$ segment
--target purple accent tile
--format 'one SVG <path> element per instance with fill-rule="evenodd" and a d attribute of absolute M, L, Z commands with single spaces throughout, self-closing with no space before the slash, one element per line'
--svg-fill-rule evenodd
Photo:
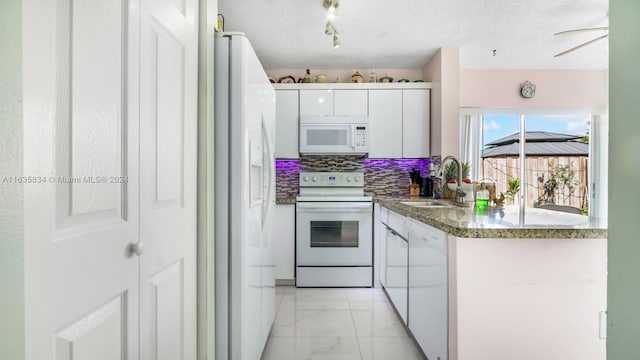
<path fill-rule="evenodd" d="M 431 159 L 427 158 L 405 159 L 372 159 L 354 156 L 305 156 L 300 159 L 276 159 L 276 198 L 281 199 L 295 198 L 299 193 L 298 180 L 300 171 L 364 171 L 365 183 L 365 194 L 376 197 L 400 197 L 409 196 L 409 172 L 414 168 L 419 169 L 422 176 L 427 176 Z"/>

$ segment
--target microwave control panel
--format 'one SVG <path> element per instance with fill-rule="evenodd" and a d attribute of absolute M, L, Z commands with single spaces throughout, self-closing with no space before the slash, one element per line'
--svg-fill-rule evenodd
<path fill-rule="evenodd" d="M 367 130 L 366 126 L 356 126 L 355 129 L 355 146 L 358 148 L 364 148 L 368 147 Z"/>

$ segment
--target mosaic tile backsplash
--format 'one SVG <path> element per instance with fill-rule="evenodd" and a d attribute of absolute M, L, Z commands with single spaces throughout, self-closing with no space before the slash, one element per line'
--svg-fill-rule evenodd
<path fill-rule="evenodd" d="M 364 171 L 365 187 L 365 194 L 375 197 L 409 197 L 409 173 L 413 167 L 420 170 L 422 177 L 429 173 L 429 165 L 432 160 L 428 158 L 420 159 L 373 159 L 355 156 L 304 156 L 299 159 L 276 159 L 276 199 L 288 199 L 295 198 L 299 192 L 298 184 L 300 172 L 309 171 Z"/>

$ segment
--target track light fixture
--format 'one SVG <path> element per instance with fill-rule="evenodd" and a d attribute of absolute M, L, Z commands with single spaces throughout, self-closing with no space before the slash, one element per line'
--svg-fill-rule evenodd
<path fill-rule="evenodd" d="M 335 9 L 339 6 L 339 0 L 323 0 L 323 6 L 331 12 L 336 10 Z"/>
<path fill-rule="evenodd" d="M 325 34 L 330 36 L 333 35 L 333 44 L 334 48 L 338 48 L 341 44 L 337 34 L 339 34 L 330 20 L 335 18 L 335 10 L 339 5 L 339 0 L 323 0 L 323 5 L 328 11 L 327 19 L 328 19 L 324 30 Z"/>
<path fill-rule="evenodd" d="M 335 30 L 335 29 L 331 22 L 329 21 L 328 20 L 325 26 L 325 33 L 326 35 L 330 35 L 334 34 Z"/>

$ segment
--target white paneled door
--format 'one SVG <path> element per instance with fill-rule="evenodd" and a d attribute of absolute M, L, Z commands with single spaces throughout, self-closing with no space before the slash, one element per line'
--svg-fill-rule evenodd
<path fill-rule="evenodd" d="M 118 0 L 23 0 L 24 169 L 25 359 L 30 360 L 195 359 L 195 245 L 196 69 L 197 8 L 193 0 L 160 1 Z"/>
<path fill-rule="evenodd" d="M 24 156 L 24 175 L 42 178 L 24 186 L 25 336 L 25 356 L 27 360 L 55 359 L 68 360 L 138 359 L 139 292 L 138 287 L 139 258 L 130 251 L 131 245 L 137 242 L 139 225 L 138 150 L 137 51 L 129 39 L 138 37 L 138 21 L 130 9 L 135 1 L 60 0 L 56 1 L 24 0 L 23 6 Z"/>
<path fill-rule="evenodd" d="M 178 360 L 195 359 L 196 337 L 196 173 L 197 47 L 197 0 L 141 0 L 140 73 L 140 164 L 140 240 L 144 246 L 144 254 L 140 259 L 140 277 L 141 359 Z"/>

